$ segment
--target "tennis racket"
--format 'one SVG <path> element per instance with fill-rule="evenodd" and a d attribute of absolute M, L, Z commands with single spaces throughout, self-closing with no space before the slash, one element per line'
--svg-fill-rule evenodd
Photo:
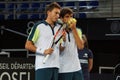
<path fill-rule="evenodd" d="M 54 44 L 55 46 L 63 36 L 65 33 L 66 24 L 63 24 L 57 31 L 53 38 L 52 42 L 50 43 L 53 44 L 49 47 L 53 48 Z M 46 61 L 50 55 L 48 53 L 43 60 L 43 64 L 45 64 Z"/>

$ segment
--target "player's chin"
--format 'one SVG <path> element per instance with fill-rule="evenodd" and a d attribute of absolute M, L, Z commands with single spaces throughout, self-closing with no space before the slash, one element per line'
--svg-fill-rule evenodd
<path fill-rule="evenodd" d="M 56 22 L 58 19 L 59 18 L 55 18 L 54 21 Z"/>
<path fill-rule="evenodd" d="M 57 19 L 52 19 L 53 22 L 57 21 Z"/>

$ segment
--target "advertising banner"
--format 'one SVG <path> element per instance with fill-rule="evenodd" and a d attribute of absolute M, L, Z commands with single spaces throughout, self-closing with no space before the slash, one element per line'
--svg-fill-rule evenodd
<path fill-rule="evenodd" d="M 34 58 L 1 58 L 0 61 L 0 80 L 34 80 Z"/>

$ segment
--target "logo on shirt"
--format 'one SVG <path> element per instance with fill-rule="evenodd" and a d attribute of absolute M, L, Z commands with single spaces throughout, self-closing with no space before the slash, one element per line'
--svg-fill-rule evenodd
<path fill-rule="evenodd" d="M 87 58 L 88 56 L 88 54 L 86 52 L 83 57 Z"/>

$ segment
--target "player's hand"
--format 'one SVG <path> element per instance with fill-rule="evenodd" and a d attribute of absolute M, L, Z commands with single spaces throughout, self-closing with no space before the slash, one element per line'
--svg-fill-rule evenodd
<path fill-rule="evenodd" d="M 62 38 L 65 43 L 66 41 L 66 32 L 64 33 Z"/>
<path fill-rule="evenodd" d="M 49 48 L 45 50 L 44 53 L 45 55 L 50 54 L 52 54 L 54 50 L 53 48 Z"/>

